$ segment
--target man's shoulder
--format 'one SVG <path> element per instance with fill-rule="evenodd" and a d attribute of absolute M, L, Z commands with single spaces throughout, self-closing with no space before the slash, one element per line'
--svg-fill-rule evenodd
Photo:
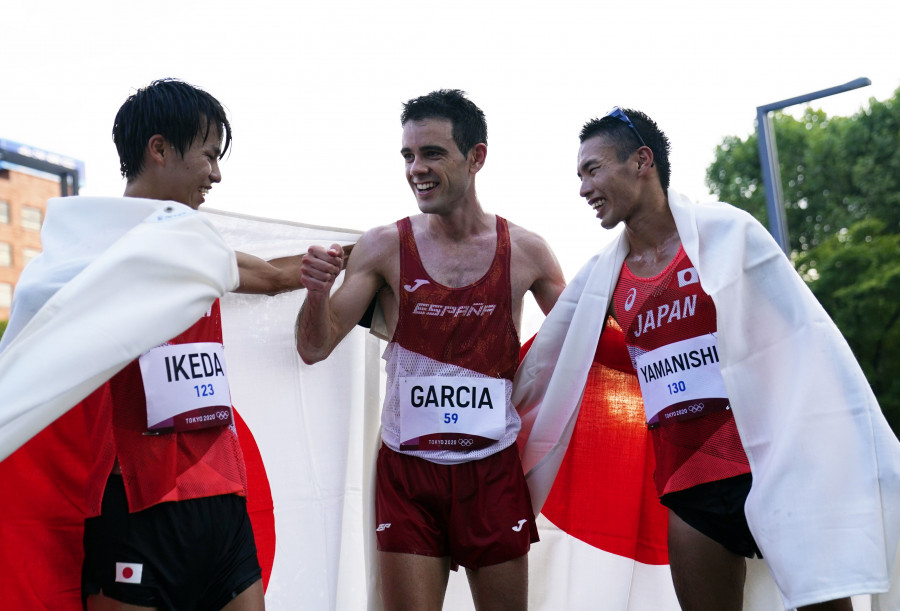
<path fill-rule="evenodd" d="M 537 233 L 507 220 L 507 224 L 509 232 L 510 240 L 513 246 L 517 248 L 549 248 L 545 239 Z"/>
<path fill-rule="evenodd" d="M 392 237 L 397 238 L 399 237 L 399 232 L 398 225 L 399 221 L 394 222 L 369 228 L 369 229 L 364 232 L 360 239 L 369 238 L 387 239 Z"/>
<path fill-rule="evenodd" d="M 364 232 L 352 249 L 351 260 L 355 264 L 366 263 L 370 266 L 385 262 L 396 256 L 399 246 L 399 232 L 396 223 L 392 223 L 374 227 Z"/>

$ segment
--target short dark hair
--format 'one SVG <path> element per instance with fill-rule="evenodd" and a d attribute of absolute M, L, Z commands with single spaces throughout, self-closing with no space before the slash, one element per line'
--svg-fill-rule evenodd
<path fill-rule="evenodd" d="M 404 103 L 400 124 L 405 126 L 407 122 L 438 118 L 451 121 L 453 139 L 464 156 L 477 144 L 482 143 L 487 144 L 487 127 L 484 113 L 471 101 L 466 97 L 466 93 L 458 89 L 441 89 L 410 100 Z"/>
<path fill-rule="evenodd" d="M 161 134 L 182 156 L 187 151 L 194 139 L 202 133 L 205 140 L 213 125 L 217 125 L 224 142 L 219 159 L 223 157 L 231 142 L 231 128 L 224 109 L 218 100 L 202 89 L 177 79 L 166 78 L 155 81 L 128 97 L 119 110 L 115 118 L 112 134 L 119 156 L 121 173 L 128 181 L 138 176 L 143 168 L 145 147 L 152 135 Z"/>
<path fill-rule="evenodd" d="M 611 116 L 605 116 L 601 118 L 594 118 L 584 124 L 580 133 L 580 142 L 584 143 L 589 138 L 601 135 L 609 139 L 616 148 L 619 161 L 624 161 L 636 150 L 642 145 L 639 138 L 625 122 L 618 118 Z M 646 145 L 652 150 L 663 190 L 668 190 L 670 181 L 670 166 L 669 161 L 670 143 L 667 137 L 659 128 L 656 123 L 643 112 L 633 109 L 622 109 L 634 126 Z"/>

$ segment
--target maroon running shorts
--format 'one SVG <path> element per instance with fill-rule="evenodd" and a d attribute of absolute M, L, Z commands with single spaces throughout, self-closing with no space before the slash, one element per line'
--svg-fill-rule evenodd
<path fill-rule="evenodd" d="M 442 557 L 449 556 L 453 563 L 472 569 L 497 564 L 523 556 L 539 538 L 517 447 L 513 445 L 484 459 L 451 465 L 443 465 L 394 451 L 382 444 L 377 461 L 376 482 L 376 533 L 379 551 Z"/>

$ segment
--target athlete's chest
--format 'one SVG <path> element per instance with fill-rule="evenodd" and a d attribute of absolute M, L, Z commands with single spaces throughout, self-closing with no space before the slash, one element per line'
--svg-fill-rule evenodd
<path fill-rule="evenodd" d="M 714 332 L 716 328 L 715 305 L 702 288 L 697 270 L 682 251 L 660 274 L 647 278 L 636 276 L 627 265 L 623 266 L 613 297 L 613 302 L 617 321 L 625 331 L 626 343 L 645 347 L 661 345 L 691 336 Z"/>
<path fill-rule="evenodd" d="M 475 284 L 488 274 L 496 258 L 496 237 L 469 240 L 463 243 L 447 244 L 437 244 L 425 239 L 417 239 L 419 266 L 424 273 L 434 282 L 448 288 L 461 288 Z M 406 268 L 417 267 L 412 265 Z"/>

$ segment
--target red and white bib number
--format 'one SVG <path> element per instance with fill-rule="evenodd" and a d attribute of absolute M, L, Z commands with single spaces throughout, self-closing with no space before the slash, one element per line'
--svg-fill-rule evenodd
<path fill-rule="evenodd" d="M 222 344 L 214 342 L 198 342 L 185 344 L 165 345 L 153 349 L 139 357 L 147 408 L 148 431 L 172 430 L 183 431 L 232 424 L 231 400 Z"/>
<path fill-rule="evenodd" d="M 432 450 L 454 450 L 463 451 L 482 447 L 501 438 L 506 429 L 506 401 L 508 380 L 494 378 L 425 376 L 400 378 L 400 419 L 401 449 Z"/>
<path fill-rule="evenodd" d="M 716 334 L 711 333 L 670 344 L 647 352 L 636 358 L 637 371 L 648 424 L 655 424 L 665 419 L 679 419 L 708 413 L 713 405 L 720 409 L 727 405 L 727 393 L 720 369 Z"/>

